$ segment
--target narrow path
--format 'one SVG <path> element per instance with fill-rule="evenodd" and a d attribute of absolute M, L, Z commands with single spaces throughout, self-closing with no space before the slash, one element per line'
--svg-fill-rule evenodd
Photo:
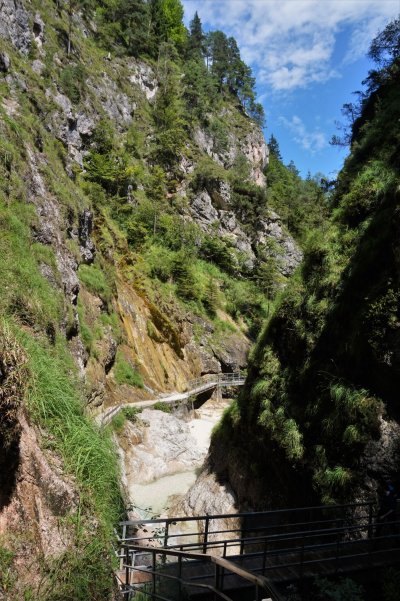
<path fill-rule="evenodd" d="M 99 425 L 104 426 L 108 424 L 114 416 L 118 414 L 121 409 L 129 407 L 135 407 L 143 409 L 151 407 L 157 403 L 161 402 L 167 404 L 183 403 L 191 397 L 195 397 L 204 392 L 213 388 L 235 386 L 242 386 L 245 381 L 245 374 L 240 371 L 237 372 L 205 375 L 207 376 L 190 381 L 188 383 L 186 391 L 182 393 L 174 392 L 165 396 L 161 395 L 155 399 L 145 400 L 129 403 L 122 403 L 114 407 L 109 408 L 95 417 L 95 419 Z"/>

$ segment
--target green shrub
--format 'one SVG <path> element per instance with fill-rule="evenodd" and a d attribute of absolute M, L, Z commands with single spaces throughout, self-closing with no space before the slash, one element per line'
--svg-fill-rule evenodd
<path fill-rule="evenodd" d="M 161 411 L 167 413 L 172 413 L 172 409 L 171 405 L 161 401 L 157 401 L 152 407 L 153 409 Z"/>
<path fill-rule="evenodd" d="M 393 568 L 389 568 L 385 570 L 383 577 L 383 587 L 382 585 L 383 593 L 383 601 L 398 601 L 399 596 L 400 584 L 400 570 Z"/>
<path fill-rule="evenodd" d="M 77 310 L 79 321 L 79 328 L 80 336 L 84 345 L 86 351 L 90 354 L 92 350 L 95 337 L 94 336 L 93 332 L 89 326 L 86 321 L 85 314 L 85 310 L 80 298 L 78 296 Z"/>
<path fill-rule="evenodd" d="M 116 415 L 114 415 L 111 421 L 111 426 L 114 431 L 118 433 L 121 432 L 124 426 L 126 421 L 126 417 L 124 411 L 120 410 Z"/>
<path fill-rule="evenodd" d="M 143 388 L 143 381 L 142 377 L 131 365 L 128 361 L 126 361 L 120 352 L 118 352 L 116 358 L 113 370 L 115 381 L 120 385 L 127 384 L 134 387 Z"/>
<path fill-rule="evenodd" d="M 192 186 L 195 191 L 205 188 L 211 190 L 213 187 L 218 186 L 220 181 L 226 181 L 228 175 L 227 171 L 208 156 L 202 156 L 199 161 L 193 175 Z"/>
<path fill-rule="evenodd" d="M 14 558 L 14 553 L 10 550 L 0 544 L 0 593 L 4 592 L 6 595 L 15 580 L 13 572 L 12 566 Z"/>
<path fill-rule="evenodd" d="M 315 587 L 317 591 L 317 595 L 316 599 L 319 601 L 363 601 L 364 598 L 362 586 L 358 584 L 353 580 L 349 578 L 342 578 L 335 581 L 324 578 L 317 578 L 315 581 Z"/>
<path fill-rule="evenodd" d="M 103 270 L 95 265 L 87 265 L 83 264 L 79 266 L 78 274 L 80 279 L 87 287 L 89 291 L 98 296 L 106 302 L 110 301 L 112 294 L 111 287 Z"/>
<path fill-rule="evenodd" d="M 39 267 L 40 261 L 53 266 L 55 261 L 52 251 L 40 244 L 32 244 L 30 227 L 37 222 L 33 207 L 24 203 L 3 201 L 0 194 L 0 253 L 1 257 L 0 266 L 0 302 L 3 312 L 14 315 L 23 323 L 38 326 L 44 329 L 51 323 L 55 328 L 59 323 L 62 317 L 64 303 L 61 293 L 55 289 L 42 274 Z"/>
<path fill-rule="evenodd" d="M 66 354 L 61 356 L 54 349 L 53 353 L 41 346 L 39 341 L 26 334 L 21 332 L 19 337 L 28 354 L 28 367 L 32 374 L 27 401 L 28 407 L 35 420 L 43 426 L 50 435 L 50 441 L 63 458 L 66 470 L 75 477 L 81 492 L 81 501 L 94 508 L 96 514 L 105 527 L 111 527 L 118 520 L 120 508 L 119 471 L 116 454 L 109 433 L 100 430 L 84 415 L 83 402 L 78 391 L 78 383 L 73 380 L 69 371 L 72 366 L 71 360 Z"/>
<path fill-rule="evenodd" d="M 137 421 L 138 417 L 142 410 L 141 408 L 133 406 L 129 406 L 131 407 L 124 407 L 123 410 L 122 410 L 125 416 L 126 420 L 133 422 L 133 423 Z"/>
<path fill-rule="evenodd" d="M 60 83 L 64 93 L 68 96 L 72 103 L 78 104 L 84 91 L 86 74 L 84 66 L 81 63 L 76 65 L 69 65 L 62 70 L 60 77 Z"/>

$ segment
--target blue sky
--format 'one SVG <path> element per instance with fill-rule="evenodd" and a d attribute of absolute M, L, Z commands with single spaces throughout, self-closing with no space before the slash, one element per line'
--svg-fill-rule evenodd
<path fill-rule="evenodd" d="M 340 109 L 344 103 L 355 101 L 354 91 L 362 89 L 362 82 L 372 65 L 366 57 L 370 41 L 392 19 L 400 15 L 400 0 L 183 0 L 187 25 L 197 9 L 205 30 L 219 29 L 236 38 L 243 58 L 252 68 L 257 81 L 258 96 L 265 109 L 267 126 L 265 133 L 267 139 L 272 132 L 278 140 L 284 162 L 293 160 L 302 174 L 321 172 L 333 178 L 342 164 L 347 151 L 329 145 L 329 140 L 337 131 L 335 121 L 344 121 Z"/>

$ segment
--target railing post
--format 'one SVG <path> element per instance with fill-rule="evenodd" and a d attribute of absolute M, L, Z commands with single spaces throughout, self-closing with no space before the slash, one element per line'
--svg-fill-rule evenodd
<path fill-rule="evenodd" d="M 263 550 L 263 560 L 262 573 L 264 576 L 266 566 L 267 548 L 267 539 L 265 538 Z"/>
<path fill-rule="evenodd" d="M 339 569 L 339 563 L 340 545 L 340 534 L 338 531 L 337 535 L 336 544 L 336 552 L 335 569 L 335 573 L 336 575 Z"/>
<path fill-rule="evenodd" d="M 178 578 L 179 576 L 178 585 L 178 601 L 181 601 L 182 587 L 182 581 L 181 583 L 182 577 L 182 558 L 180 555 L 178 558 Z"/>
<path fill-rule="evenodd" d="M 305 544 L 304 535 L 302 537 L 301 549 L 300 562 L 300 584 L 301 590 L 303 587 L 303 582 L 304 562 L 304 548 Z"/>
<path fill-rule="evenodd" d="M 216 591 L 219 591 L 220 583 L 220 567 L 216 562 L 215 565 L 215 587 Z M 218 594 L 214 593 L 214 597 L 215 601 L 217 601 L 217 595 Z"/>
<path fill-rule="evenodd" d="M 166 520 L 166 524 L 164 538 L 164 548 L 166 548 L 168 547 L 169 529 L 169 520 Z"/>
<path fill-rule="evenodd" d="M 125 584 L 126 590 L 129 590 L 130 584 L 130 577 L 129 558 L 129 548 L 127 545 L 125 555 Z"/>
<path fill-rule="evenodd" d="M 205 528 L 203 536 L 203 553 L 205 554 L 207 551 L 208 536 L 209 526 L 209 518 L 207 515 L 205 522 Z"/>
<path fill-rule="evenodd" d="M 244 545 L 245 547 L 244 538 L 244 534 L 246 530 L 243 527 L 241 530 L 241 534 L 240 551 L 240 555 L 243 555 L 244 551 Z"/>
<path fill-rule="evenodd" d="M 372 502 L 370 502 L 369 505 L 368 525 L 368 537 L 370 540 L 373 536 L 373 513 Z"/>
<path fill-rule="evenodd" d="M 155 599 L 156 589 L 156 552 L 154 549 L 152 552 L 152 598 Z"/>

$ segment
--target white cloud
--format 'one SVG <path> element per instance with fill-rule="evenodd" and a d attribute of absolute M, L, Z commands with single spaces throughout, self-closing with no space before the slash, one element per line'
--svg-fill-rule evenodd
<path fill-rule="evenodd" d="M 183 0 L 187 22 L 191 19 L 196 9 L 206 27 L 214 29 L 218 28 L 235 37 L 239 44 L 244 60 L 252 65 L 258 79 L 267 84 L 275 91 L 287 91 L 307 86 L 314 82 L 323 82 L 339 75 L 338 67 L 333 65 L 333 58 L 339 33 L 345 28 L 350 28 L 351 34 L 348 45 L 344 53 L 344 62 L 352 62 L 364 55 L 373 36 L 392 18 L 399 14 L 399 0 Z"/>
<path fill-rule="evenodd" d="M 313 154 L 325 148 L 328 144 L 325 134 L 318 129 L 311 131 L 307 131 L 306 127 L 302 120 L 295 114 L 290 120 L 280 116 L 280 121 L 293 135 L 294 141 L 300 145 L 305 150 Z"/>

